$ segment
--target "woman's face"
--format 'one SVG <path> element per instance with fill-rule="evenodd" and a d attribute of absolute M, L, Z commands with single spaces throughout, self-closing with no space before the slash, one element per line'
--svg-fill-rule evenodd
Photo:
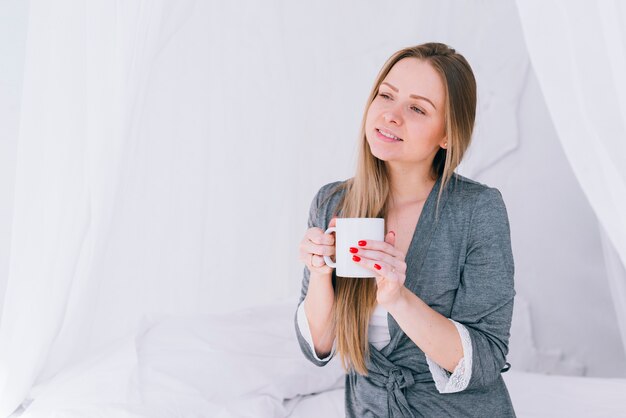
<path fill-rule="evenodd" d="M 365 127 L 365 132 L 372 154 L 381 160 L 408 163 L 426 163 L 430 166 L 435 155 L 440 147 L 444 147 L 446 140 L 444 136 L 445 128 L 444 110 L 445 92 L 443 83 L 438 73 L 425 61 L 414 58 L 405 58 L 396 63 L 380 85 L 377 93 L 367 112 Z"/>

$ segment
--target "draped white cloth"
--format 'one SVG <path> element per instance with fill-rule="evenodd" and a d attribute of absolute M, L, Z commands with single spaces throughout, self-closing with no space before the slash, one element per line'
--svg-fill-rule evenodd
<path fill-rule="evenodd" d="M 582 188 L 601 226 L 608 276 L 623 343 L 626 349 L 626 275 L 623 268 L 626 264 L 626 77 L 626 6 L 620 0 L 609 0 L 594 2 L 585 1 L 555 0 L 547 2 L 539 0 L 518 0 L 517 5 L 530 58 L 563 149 Z"/>
<path fill-rule="evenodd" d="M 521 35 L 497 18 L 511 15 L 514 3 L 490 1 L 491 15 L 472 3 L 405 1 L 382 10 L 378 2 L 277 2 L 271 10 L 262 2 L 196 2 L 192 0 L 61 0 L 53 2 L 31 0 L 22 97 L 9 276 L 0 319 L 0 417 L 7 417 L 26 398 L 33 384 L 41 384 L 106 345 L 135 333 L 144 320 L 174 314 L 223 312 L 297 294 L 303 269 L 295 254 L 304 229 L 311 197 L 323 183 L 352 176 L 353 170 L 345 160 L 354 153 L 356 136 L 367 91 L 385 58 L 401 47 L 434 40 L 450 43 L 469 58 L 479 82 L 478 137 L 463 168 L 470 177 L 489 167 L 517 146 L 516 102 L 528 68 Z M 395 30 L 381 30 L 390 21 Z"/>
<path fill-rule="evenodd" d="M 133 211 L 140 210 L 129 198 L 141 160 L 135 153 L 144 151 L 138 143 L 145 130 L 147 87 L 158 52 L 175 28 L 187 3 L 141 2 L 124 3 L 120 2 L 31 1 L 30 9 L 17 162 L 10 268 L 0 327 L 0 416 L 6 416 L 14 410 L 37 379 L 44 380 L 72 361 L 106 341 L 132 330 L 139 319 L 159 299 L 149 296 L 148 268 L 141 272 L 146 277 L 130 283 L 125 276 L 132 275 L 136 257 L 157 256 L 158 242 L 142 255 L 133 241 L 147 226 L 156 231 L 160 229 L 155 212 L 145 214 L 145 226 L 140 225 Z M 147 192 L 153 179 L 145 179 L 141 191 Z M 161 299 L 177 299 L 173 292 Z M 127 231 L 123 240 L 119 235 L 120 228 Z"/>

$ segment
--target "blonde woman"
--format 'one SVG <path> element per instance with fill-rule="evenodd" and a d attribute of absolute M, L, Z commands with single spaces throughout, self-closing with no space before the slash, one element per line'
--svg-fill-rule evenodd
<path fill-rule="evenodd" d="M 313 363 L 322 367 L 338 352 L 346 374 L 345 387 L 346 417 L 511 417 L 515 415 L 501 372 L 505 371 L 514 296 L 514 268 L 507 211 L 499 191 L 454 173 L 470 143 L 476 108 L 476 84 L 471 68 L 463 56 L 444 44 L 430 43 L 400 50 L 388 59 L 380 72 L 369 97 L 362 123 L 357 171 L 353 178 L 324 185 L 312 200 L 306 233 L 300 245 L 300 259 L 305 265 L 300 302 L 295 316 L 296 334 L 303 353 Z M 350 249 L 353 261 L 371 270 L 376 279 L 339 278 L 324 262 L 323 255 L 335 256 L 334 236 L 323 232 L 335 223 L 335 217 L 385 217 L 386 231 L 385 241 L 358 241 Z"/>

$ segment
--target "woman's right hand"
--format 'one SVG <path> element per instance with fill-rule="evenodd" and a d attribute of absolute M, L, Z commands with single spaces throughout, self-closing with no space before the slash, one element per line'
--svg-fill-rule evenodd
<path fill-rule="evenodd" d="M 329 234 L 325 234 L 323 230 L 316 227 L 314 227 L 307 230 L 300 244 L 299 254 L 299 258 L 309 269 L 311 274 L 326 275 L 332 275 L 333 268 L 328 266 L 323 259 L 323 255 L 330 256 L 335 255 L 335 238 L 334 233 Z M 329 222 L 329 228 L 336 226 L 336 217 Z"/>

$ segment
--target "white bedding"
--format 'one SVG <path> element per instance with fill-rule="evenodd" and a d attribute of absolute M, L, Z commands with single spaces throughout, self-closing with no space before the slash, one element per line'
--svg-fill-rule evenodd
<path fill-rule="evenodd" d="M 63 418 L 214 417 L 291 417 L 298 418 L 343 417 L 343 373 L 335 359 L 321 369 L 304 359 L 296 342 L 293 323 L 296 305 L 288 303 L 256 308 L 229 315 L 221 315 L 169 318 L 150 325 L 133 337 L 121 340 L 84 361 L 78 362 L 49 381 L 40 383 L 32 390 L 24 412 L 13 414 L 24 418 Z M 626 379 L 605 379 L 540 375 L 512 370 L 504 374 L 518 416 L 522 418 L 549 417 L 626 417 Z"/>
<path fill-rule="evenodd" d="M 510 371 L 503 375 L 512 398 L 517 416 L 521 418 L 558 418 L 562 417 L 573 418 L 617 418 L 626 417 L 626 379 L 606 379 L 541 375 L 539 374 Z M 324 393 L 303 398 L 289 417 L 294 418 L 343 417 L 344 397 L 343 389 L 336 389 Z"/>

